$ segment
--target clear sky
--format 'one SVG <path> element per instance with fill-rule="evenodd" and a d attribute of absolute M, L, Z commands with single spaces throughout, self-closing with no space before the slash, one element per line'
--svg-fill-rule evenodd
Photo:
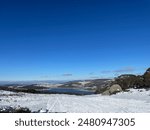
<path fill-rule="evenodd" d="M 124 73 L 133 73 L 137 74 L 145 72 L 145 68 L 150 67 L 150 0 L 1 0 L 0 3 L 0 80 L 53 80 L 94 78 L 112 77 Z"/>

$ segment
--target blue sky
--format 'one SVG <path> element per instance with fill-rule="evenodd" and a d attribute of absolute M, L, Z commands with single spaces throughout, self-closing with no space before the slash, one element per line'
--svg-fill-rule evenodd
<path fill-rule="evenodd" d="M 55 80 L 74 79 L 97 78 L 113 77 L 125 73 L 132 73 L 139 74 L 144 72 L 146 68 L 150 66 L 149 54 L 150 46 L 150 0 L 72 0 L 7 0 L 4 1 L 0 1 L 0 80 Z"/>

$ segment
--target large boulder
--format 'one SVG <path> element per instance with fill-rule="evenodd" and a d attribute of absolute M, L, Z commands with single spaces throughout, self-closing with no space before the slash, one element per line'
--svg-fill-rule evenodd
<path fill-rule="evenodd" d="M 116 84 L 112 85 L 113 86 L 106 88 L 108 89 L 101 94 L 103 95 L 110 95 L 115 94 L 119 92 L 122 92 L 123 91 L 120 85 L 119 84 Z"/>
<path fill-rule="evenodd" d="M 120 85 L 116 84 L 115 84 L 111 86 L 109 90 L 110 94 L 115 94 L 122 91 L 122 89 Z"/>

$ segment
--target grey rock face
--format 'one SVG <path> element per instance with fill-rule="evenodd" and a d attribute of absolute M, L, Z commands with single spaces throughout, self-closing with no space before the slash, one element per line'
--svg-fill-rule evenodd
<path fill-rule="evenodd" d="M 115 94 L 119 92 L 123 91 L 120 85 L 116 84 L 112 85 L 113 86 L 106 88 L 108 89 L 101 94 L 103 95 L 110 95 Z"/>

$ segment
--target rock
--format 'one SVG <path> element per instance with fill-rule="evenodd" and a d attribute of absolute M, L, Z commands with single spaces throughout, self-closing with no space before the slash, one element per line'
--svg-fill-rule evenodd
<path fill-rule="evenodd" d="M 107 90 L 103 92 L 102 95 L 110 95 L 110 94 L 109 90 Z"/>
<path fill-rule="evenodd" d="M 111 86 L 109 90 L 110 94 L 115 94 L 122 91 L 122 89 L 120 85 L 116 84 L 115 84 Z"/>
<path fill-rule="evenodd" d="M 109 81 L 111 82 L 106 81 L 109 83 L 108 86 L 105 84 L 97 85 L 97 88 L 95 93 L 98 94 L 108 95 L 111 94 L 109 95 L 122 91 L 129 91 L 127 90 L 131 88 L 136 89 L 144 89 L 149 90 L 150 88 L 150 69 L 149 67 L 143 75 L 126 74 L 121 75 L 117 77 L 113 80 Z M 117 87 L 118 89 L 116 92 L 116 87 L 112 86 L 114 84 L 115 86 L 116 84 L 121 86 L 120 88 L 119 86 Z M 111 90 L 109 87 L 107 87 L 110 86 L 111 86 Z M 107 91 L 108 89 L 109 91 L 109 92 Z"/>
<path fill-rule="evenodd" d="M 112 80 L 108 80 L 98 85 L 97 83 L 97 88 L 95 93 L 97 94 L 101 94 L 105 92 L 105 91 L 109 89 L 112 84 Z"/>
<path fill-rule="evenodd" d="M 104 95 L 110 95 L 115 94 L 119 92 L 123 91 L 120 85 L 116 84 L 112 85 L 112 86 L 107 88 L 107 90 L 106 90 L 101 94 Z"/>

